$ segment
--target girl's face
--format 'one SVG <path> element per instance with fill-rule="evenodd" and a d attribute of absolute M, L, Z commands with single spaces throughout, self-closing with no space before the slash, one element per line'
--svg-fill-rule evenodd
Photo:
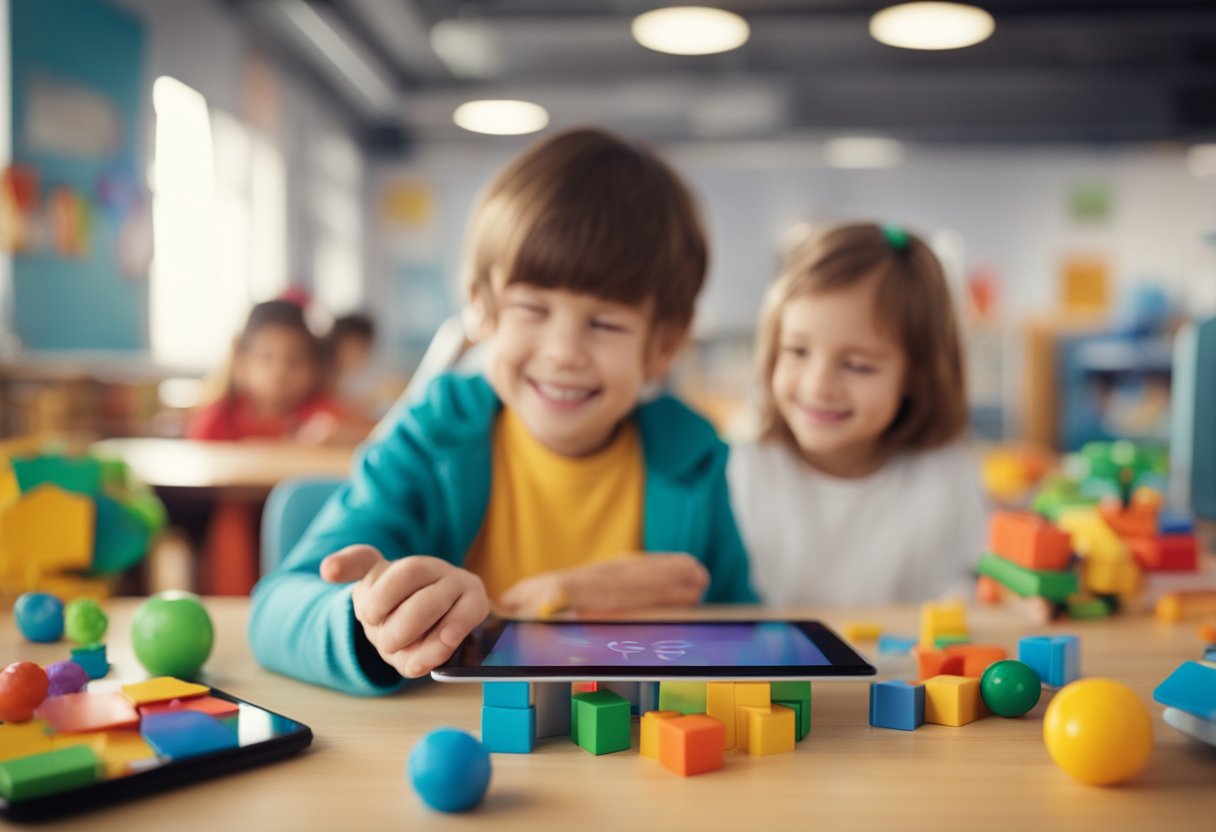
<path fill-rule="evenodd" d="M 815 468 L 839 477 L 858 477 L 872 472 L 882 463 L 878 440 L 897 415 L 904 394 L 907 359 L 901 346 L 875 319 L 877 281 L 866 280 L 845 289 L 799 295 L 788 302 L 780 314 L 777 358 L 771 382 L 776 408 L 794 436 L 804 458 Z"/>
<path fill-rule="evenodd" d="M 279 326 L 267 326 L 255 332 L 235 358 L 233 372 L 236 389 L 248 397 L 258 411 L 268 415 L 285 416 L 306 402 L 314 390 L 318 379 L 315 357 L 305 336 L 291 328 Z"/>

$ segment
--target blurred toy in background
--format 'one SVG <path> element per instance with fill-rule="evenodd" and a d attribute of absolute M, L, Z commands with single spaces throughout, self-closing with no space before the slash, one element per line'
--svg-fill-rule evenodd
<path fill-rule="evenodd" d="M 149 488 L 135 481 L 121 460 L 44 452 L 27 442 L 16 441 L 0 449 L 0 602 L 8 607 L 20 593 L 39 591 L 53 593 L 66 601 L 83 596 L 102 598 L 109 594 L 110 579 L 137 564 L 147 554 L 156 535 L 164 528 L 167 519 L 164 506 Z"/>
<path fill-rule="evenodd" d="M 1041 446 L 1029 443 L 1016 444 L 1003 444 L 986 451 L 981 462 L 981 477 L 988 494 L 995 504 L 1002 506 L 1021 506 L 1027 503 L 1032 489 L 1050 472 L 1056 461 L 1051 451 Z"/>

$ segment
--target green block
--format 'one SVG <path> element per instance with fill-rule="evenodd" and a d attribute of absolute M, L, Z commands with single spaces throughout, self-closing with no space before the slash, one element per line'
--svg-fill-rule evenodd
<path fill-rule="evenodd" d="M 946 633 L 938 635 L 934 639 L 934 646 L 938 649 L 943 649 L 948 646 L 953 645 L 966 644 L 970 643 L 970 637 L 966 634 Z"/>
<path fill-rule="evenodd" d="M 610 691 L 601 691 L 573 694 L 572 701 L 571 739 L 584 749 L 596 755 L 628 750 L 631 746 L 630 704 L 628 700 Z"/>
<path fill-rule="evenodd" d="M 98 495 L 95 499 L 96 511 L 95 530 L 91 572 L 98 575 L 109 575 L 119 573 L 138 563 L 147 553 L 150 541 L 150 532 L 140 516 L 112 498 L 104 495 Z"/>
<path fill-rule="evenodd" d="M 43 484 L 50 483 L 70 492 L 94 497 L 101 491 L 102 467 L 97 460 L 89 457 L 73 458 L 58 456 L 40 456 L 27 458 L 13 458 L 11 464 L 21 492 L 26 493 Z"/>
<path fill-rule="evenodd" d="M 980 575 L 987 575 L 1023 597 L 1037 596 L 1053 601 L 1063 602 L 1078 592 L 1078 577 L 1074 571 L 1033 570 L 1022 567 L 993 553 L 985 553 L 976 568 Z"/>
<path fill-rule="evenodd" d="M 659 710 L 674 710 L 686 715 L 689 714 L 706 713 L 707 704 L 707 686 L 706 682 L 661 681 L 659 689 Z"/>
<path fill-rule="evenodd" d="M 125 489 L 127 481 L 128 470 L 124 461 L 117 458 L 97 458 L 101 469 L 101 484 L 106 489 Z"/>
<path fill-rule="evenodd" d="M 1091 619 L 1107 617 L 1111 612 L 1110 608 L 1106 602 L 1100 598 L 1091 598 L 1082 600 L 1072 599 L 1068 600 L 1067 606 L 1069 617 L 1077 619 Z"/>
<path fill-rule="evenodd" d="M 100 760 L 90 746 L 71 746 L 40 754 L 9 760 L 0 764 L 0 795 L 10 801 L 22 801 L 60 793 L 91 784 L 100 778 L 102 769 Z"/>
<path fill-rule="evenodd" d="M 772 699 L 770 704 L 784 706 L 789 708 L 795 712 L 796 741 L 800 741 L 808 735 L 811 727 L 810 718 L 810 702 L 799 700 L 784 700 Z"/>

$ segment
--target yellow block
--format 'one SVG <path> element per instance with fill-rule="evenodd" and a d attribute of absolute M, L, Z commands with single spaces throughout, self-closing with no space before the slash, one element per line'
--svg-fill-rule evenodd
<path fill-rule="evenodd" d="M 15 499 L 20 495 L 20 491 L 15 474 L 12 468 L 6 465 L 0 464 L 0 505 L 3 505 Z"/>
<path fill-rule="evenodd" d="M 139 683 L 126 685 L 121 688 L 123 695 L 136 706 L 146 704 L 201 696 L 210 692 L 210 688 L 204 685 L 186 682 L 173 677 L 161 676 Z"/>
<path fill-rule="evenodd" d="M 959 600 L 940 602 L 929 602 L 922 604 L 921 610 L 919 640 L 920 646 L 931 649 L 935 647 L 935 638 L 944 633 L 968 633 L 964 601 Z"/>
<path fill-rule="evenodd" d="M 644 756 L 657 759 L 659 755 L 659 721 L 682 716 L 681 712 L 672 710 L 661 710 L 659 711 L 649 711 L 643 714 L 640 723 L 640 753 Z"/>
<path fill-rule="evenodd" d="M 47 726 L 43 721 L 34 719 L 24 723 L 0 724 L 0 762 L 50 751 L 54 748 L 50 738 L 45 733 Z"/>
<path fill-rule="evenodd" d="M 975 678 L 951 675 L 939 675 L 924 681 L 925 693 L 925 722 L 956 727 L 975 721 L 983 714 L 980 693 L 979 679 Z"/>
<path fill-rule="evenodd" d="M 844 630 L 844 637 L 850 641 L 876 641 L 882 634 L 883 630 L 882 625 L 868 622 L 852 622 L 845 625 Z"/>
<path fill-rule="evenodd" d="M 1139 593 L 1141 582 L 1141 571 L 1139 565 L 1130 559 L 1122 561 L 1099 559 L 1086 559 L 1082 565 L 1082 581 L 1085 589 L 1094 594 L 1115 594 L 1125 599 L 1133 598 Z"/>
<path fill-rule="evenodd" d="M 76 569 L 83 570 L 91 566 L 94 534 L 95 507 L 91 498 L 68 492 L 52 484 L 43 484 L 0 511 L 0 560 L 18 568 L 26 575 Z"/>
<path fill-rule="evenodd" d="M 747 748 L 748 715 L 744 708 L 751 707 L 768 708 L 771 704 L 771 688 L 768 682 L 737 682 L 734 687 L 735 703 L 735 747 L 742 748 Z"/>
<path fill-rule="evenodd" d="M 144 760 L 155 759 L 156 753 L 144 739 L 138 730 L 127 729 L 123 730 L 116 729 L 103 732 L 105 736 L 104 747 L 98 752 L 108 777 L 118 777 L 128 772 L 132 764 Z"/>
<path fill-rule="evenodd" d="M 1072 545 L 1077 554 L 1082 558 L 1088 560 L 1121 561 L 1130 559 L 1130 553 L 1127 545 L 1109 525 L 1096 508 L 1080 507 L 1063 511 L 1057 521 L 1057 526 L 1072 535 Z"/>
<path fill-rule="evenodd" d="M 736 682 L 709 682 L 707 688 L 706 713 L 722 722 L 725 728 L 724 735 L 724 749 L 730 749 L 736 747 L 736 699 L 735 692 Z"/>
<path fill-rule="evenodd" d="M 796 713 L 793 709 L 779 705 L 773 705 L 769 707 L 744 707 L 740 710 L 746 713 L 748 727 L 746 733 L 747 743 L 745 749 L 748 754 L 757 756 L 791 752 L 795 751 L 796 731 Z"/>

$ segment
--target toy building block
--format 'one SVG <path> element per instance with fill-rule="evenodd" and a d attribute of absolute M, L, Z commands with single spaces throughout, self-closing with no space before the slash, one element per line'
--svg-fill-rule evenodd
<path fill-rule="evenodd" d="M 962 675 L 965 659 L 962 655 L 949 655 L 943 650 L 916 646 L 912 652 L 917 663 L 918 673 L 918 679 L 922 680 L 943 674 L 952 675 Z"/>
<path fill-rule="evenodd" d="M 510 682 L 486 682 L 482 684 L 484 706 L 508 708 L 527 708 L 532 706 L 532 696 L 530 683 L 525 681 L 514 681 Z M 568 696 L 569 690 L 568 684 L 566 690 Z"/>
<path fill-rule="evenodd" d="M 95 530 L 92 553 L 92 571 L 96 574 L 115 574 L 123 571 L 138 563 L 147 553 L 152 534 L 141 518 L 121 503 L 105 495 L 95 497 Z"/>
<path fill-rule="evenodd" d="M 1067 599 L 1067 610 L 1069 617 L 1080 620 L 1102 618 L 1109 616 L 1111 612 L 1111 607 L 1104 598 L 1081 596 Z"/>
<path fill-rule="evenodd" d="M 1056 571 L 1027 569 L 992 553 L 985 553 L 977 566 L 977 571 L 992 578 L 1002 585 L 1023 597 L 1038 596 L 1054 601 L 1065 601 L 1069 596 L 1077 593 L 1079 588 L 1077 574 L 1072 571 Z"/>
<path fill-rule="evenodd" d="M 1196 634 L 1206 643 L 1209 648 L 1216 642 L 1216 619 L 1199 625 L 1196 629 Z"/>
<path fill-rule="evenodd" d="M 763 682 L 736 682 L 735 687 L 735 747 L 743 749 L 747 748 L 747 733 L 749 724 L 747 713 L 743 709 L 747 707 L 769 707 L 771 703 L 771 688 L 769 683 Z"/>
<path fill-rule="evenodd" d="M 919 642 L 922 647 L 933 647 L 936 638 L 943 634 L 966 634 L 968 630 L 966 623 L 965 606 L 961 600 L 941 602 L 928 602 L 921 605 Z"/>
<path fill-rule="evenodd" d="M 77 663 L 84 669 L 90 680 L 100 679 L 108 674 L 110 667 L 108 661 L 106 648 L 104 644 L 92 644 L 71 649 L 71 661 Z"/>
<path fill-rule="evenodd" d="M 881 635 L 883 630 L 882 625 L 870 622 L 851 622 L 846 624 L 843 630 L 844 638 L 849 641 L 861 642 L 876 641 Z"/>
<path fill-rule="evenodd" d="M 140 732 L 145 740 L 159 755 L 175 759 L 194 756 L 237 747 L 239 742 L 237 733 L 215 717 L 195 711 L 186 710 L 149 715 L 143 718 L 140 724 Z"/>
<path fill-rule="evenodd" d="M 658 720 L 660 763 L 669 770 L 682 776 L 690 776 L 715 771 L 724 765 L 724 726 L 720 721 L 706 714 L 693 714 Z"/>
<path fill-rule="evenodd" d="M 980 575 L 977 580 L 975 589 L 976 593 L 976 598 L 980 603 L 992 605 L 999 604 L 1003 601 L 1000 585 L 992 578 L 986 575 Z"/>
<path fill-rule="evenodd" d="M 1072 555 L 1072 546 L 1069 534 L 1053 525 L 1038 515 L 1027 512 L 998 512 L 992 516 L 989 536 L 990 550 L 1009 561 L 1028 569 L 1060 571 L 1068 568 Z"/>
<path fill-rule="evenodd" d="M 1112 560 L 1093 558 L 1084 559 L 1081 566 L 1082 582 L 1086 591 L 1098 595 L 1117 595 L 1124 599 L 1130 600 L 1138 594 L 1141 586 L 1141 569 L 1130 556 L 1122 560 Z"/>
<path fill-rule="evenodd" d="M 536 734 L 535 708 L 529 707 L 506 707 L 483 705 L 481 716 L 482 743 L 489 752 L 510 753 L 529 753 L 534 749 Z"/>
<path fill-rule="evenodd" d="M 1216 722 L 1206 721 L 1179 709 L 1166 707 L 1163 713 L 1163 718 L 1166 723 L 1177 730 L 1195 739 L 1216 747 Z"/>
<path fill-rule="evenodd" d="M 743 749 L 750 755 L 761 756 L 791 752 L 795 749 L 797 726 L 797 715 L 794 709 L 775 704 L 765 707 L 744 706 L 740 710 L 747 718 L 746 745 Z"/>
<path fill-rule="evenodd" d="M 736 701 L 735 692 L 736 682 L 711 682 L 707 684 L 706 708 L 705 712 L 710 716 L 720 721 L 724 727 L 724 749 L 735 748 L 737 743 L 736 732 Z"/>
<path fill-rule="evenodd" d="M 1189 590 L 1164 594 L 1156 601 L 1155 614 L 1158 619 L 1164 622 L 1176 622 L 1188 617 L 1216 615 L 1216 590 Z"/>
<path fill-rule="evenodd" d="M 917 729 L 925 720 L 925 686 L 921 684 L 911 684 L 897 680 L 870 683 L 870 724 L 875 727 L 909 731 Z"/>
<path fill-rule="evenodd" d="M 1204 649 L 1204 656 L 1203 661 L 1210 663 L 1216 663 L 1216 644 L 1207 644 Z"/>
<path fill-rule="evenodd" d="M 659 728 L 658 723 L 662 720 L 684 716 L 677 711 L 648 711 L 643 714 L 640 721 L 639 735 L 640 741 L 640 752 L 643 756 L 658 759 L 659 755 Z"/>
<path fill-rule="evenodd" d="M 1129 557 L 1126 544 L 1096 509 L 1073 509 L 1063 513 L 1057 522 L 1060 528 L 1071 534 L 1073 550 L 1083 559 L 1113 560 L 1123 560 Z"/>
<path fill-rule="evenodd" d="M 23 801 L 72 790 L 95 782 L 101 775 L 102 765 L 93 749 L 87 746 L 73 746 L 0 763 L 0 795 L 10 801 Z"/>
<path fill-rule="evenodd" d="M 1158 519 L 1161 503 L 1161 495 L 1151 489 L 1140 488 L 1135 491 L 1129 504 L 1125 506 L 1121 500 L 1104 500 L 1099 503 L 1099 513 L 1110 528 L 1121 537 L 1141 537 L 1156 534 L 1159 528 Z"/>
<path fill-rule="evenodd" d="M 1157 533 L 1167 536 L 1182 535 L 1192 535 L 1194 531 L 1194 521 L 1188 513 L 1166 510 L 1159 513 Z"/>
<path fill-rule="evenodd" d="M 675 710 L 685 714 L 706 713 L 706 682 L 661 681 L 659 691 L 659 701 L 658 705 L 660 710 Z"/>
<path fill-rule="evenodd" d="M 532 685 L 533 710 L 535 710 L 536 734 L 537 739 L 571 735 L 572 694 L 571 684 L 567 682 L 537 682 Z"/>
<path fill-rule="evenodd" d="M 122 686 L 121 690 L 123 695 L 136 706 L 151 704 L 177 699 L 186 699 L 203 696 L 211 692 L 208 686 L 184 681 L 173 677 L 163 676 L 136 683 Z"/>
<path fill-rule="evenodd" d="M 1148 537 L 1129 539 L 1128 544 L 1134 559 L 1144 569 L 1152 571 L 1196 571 L 1198 567 L 1198 546 L 1195 536 L 1187 533 L 1178 535 L 1156 535 Z"/>
<path fill-rule="evenodd" d="M 54 485 L 46 484 L 37 487 L 0 511 L 0 560 L 20 565 L 25 571 L 52 572 L 64 570 L 86 570 L 91 566 L 95 512 L 93 500 L 88 497 L 68 492 Z"/>
<path fill-rule="evenodd" d="M 985 709 L 982 703 L 979 679 L 968 677 L 949 675 L 941 675 L 924 681 L 924 722 L 929 723 L 957 727 L 973 722 L 985 714 Z"/>
<path fill-rule="evenodd" d="M 904 655 L 908 655 L 918 643 L 917 638 L 896 636 L 887 634 L 879 636 L 877 644 L 877 649 L 879 654 Z"/>
<path fill-rule="evenodd" d="M 593 681 L 580 681 L 572 683 L 572 689 L 573 693 L 596 692 L 599 688 L 599 682 Z"/>
<path fill-rule="evenodd" d="M 980 677 L 990 664 L 1007 658 L 1006 648 L 996 645 L 965 644 L 967 645 L 952 645 L 945 648 L 947 658 L 960 656 L 964 659 L 961 673 L 954 674 L 971 677 Z"/>
<path fill-rule="evenodd" d="M 967 645 L 970 641 L 970 637 L 968 633 L 939 633 L 934 639 L 934 646 L 938 649 L 945 649 L 951 646 Z"/>
<path fill-rule="evenodd" d="M 631 743 L 630 706 L 628 700 L 610 691 L 601 690 L 593 692 L 575 694 L 572 699 L 571 739 L 592 754 L 599 755 L 630 749 Z"/>
<path fill-rule="evenodd" d="M 1154 691 L 1153 696 L 1154 700 L 1162 704 L 1185 712 L 1210 722 L 1216 722 L 1216 668 L 1200 662 L 1186 661 L 1174 670 Z"/>
<path fill-rule="evenodd" d="M 101 492 L 102 466 L 99 461 L 91 457 L 72 458 L 52 455 L 43 455 L 29 458 L 15 458 L 11 460 L 12 469 L 22 493 L 28 493 L 45 484 L 51 484 L 66 491 L 90 497 L 96 497 Z"/>
<path fill-rule="evenodd" d="M 1033 636 L 1021 638 L 1018 643 L 1018 659 L 1035 670 L 1045 685 L 1052 687 L 1062 687 L 1080 678 L 1079 639 L 1074 635 L 1063 636 Z"/>
<path fill-rule="evenodd" d="M 35 718 L 23 723 L 0 724 L 0 762 L 41 753 L 53 750 L 54 746 L 46 733 L 47 725 L 42 721 Z"/>
<path fill-rule="evenodd" d="M 811 702 L 812 690 L 810 681 L 778 681 L 770 683 L 770 701 L 774 704 L 780 704 L 795 710 L 797 718 L 796 740 L 801 741 L 811 731 Z"/>

